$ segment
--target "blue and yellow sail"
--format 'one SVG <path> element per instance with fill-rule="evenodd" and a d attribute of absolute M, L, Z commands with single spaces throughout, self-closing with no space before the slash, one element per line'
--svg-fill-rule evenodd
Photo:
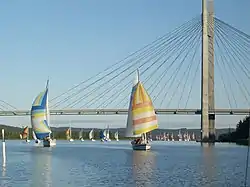
<path fill-rule="evenodd" d="M 46 90 L 40 93 L 35 99 L 32 105 L 31 112 L 31 124 L 34 132 L 38 140 L 39 139 L 43 139 L 46 137 L 50 136 L 51 130 L 48 123 L 47 114 L 48 110 L 47 112 L 48 105 L 47 107 L 48 92 L 48 88 L 46 88 Z"/>
<path fill-rule="evenodd" d="M 132 105 L 132 111 L 133 129 L 133 133 L 134 135 L 138 135 L 144 133 L 146 133 L 158 128 L 158 122 L 153 105 L 150 97 L 143 86 L 141 82 L 138 82 L 135 89 L 133 96 Z"/>

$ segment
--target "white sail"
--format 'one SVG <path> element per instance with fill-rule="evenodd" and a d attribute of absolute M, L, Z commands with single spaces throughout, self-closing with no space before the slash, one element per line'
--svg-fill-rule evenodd
<path fill-rule="evenodd" d="M 32 135 L 34 140 L 37 140 L 37 138 L 34 132 L 35 131 L 32 131 Z"/>
<path fill-rule="evenodd" d="M 119 132 L 117 130 L 114 135 L 114 137 L 117 141 L 119 138 Z"/>
<path fill-rule="evenodd" d="M 90 140 L 94 138 L 94 130 L 92 129 L 89 133 L 89 138 Z"/>
<path fill-rule="evenodd" d="M 110 138 L 109 131 L 109 127 L 108 125 L 106 137 L 108 141 Z"/>
<path fill-rule="evenodd" d="M 132 108 L 133 92 L 134 94 L 136 84 L 139 82 L 139 73 L 137 69 L 136 74 L 133 84 L 133 87 L 131 93 L 130 101 L 129 106 L 127 120 L 127 125 L 125 133 L 125 137 L 141 137 L 141 135 L 135 135 L 133 134 L 132 121 L 133 123 L 132 118 Z"/>

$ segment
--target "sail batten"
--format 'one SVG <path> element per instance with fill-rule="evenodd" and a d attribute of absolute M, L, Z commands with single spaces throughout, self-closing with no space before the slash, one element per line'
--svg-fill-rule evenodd
<path fill-rule="evenodd" d="M 131 106 L 132 110 L 133 130 L 133 135 L 138 135 L 144 133 L 146 133 L 158 128 L 158 122 L 154 109 L 151 99 L 140 81 L 139 81 L 135 87 L 135 90 L 133 94 L 132 107 Z"/>

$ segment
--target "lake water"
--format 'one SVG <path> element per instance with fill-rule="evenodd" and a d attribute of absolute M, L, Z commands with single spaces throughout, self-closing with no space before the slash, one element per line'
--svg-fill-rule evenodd
<path fill-rule="evenodd" d="M 152 150 L 147 152 L 143 151 L 133 151 L 129 141 L 111 142 L 106 143 L 85 141 L 86 142 L 77 142 L 57 141 L 57 146 L 53 148 L 34 147 L 32 141 L 29 145 L 19 141 L 6 141 L 7 161 L 7 165 L 2 170 L 0 178 L 0 187 L 89 187 L 109 187 L 118 186 L 131 187 L 135 186 L 142 187 L 146 187 L 150 186 L 155 187 L 159 186 L 166 187 L 197 187 L 218 187 L 226 186 L 239 187 L 244 185 L 244 179 L 247 147 L 239 146 L 232 144 L 217 144 L 211 147 L 201 147 L 199 143 L 191 142 L 152 142 Z M 250 184 L 250 175 L 247 183 Z"/>

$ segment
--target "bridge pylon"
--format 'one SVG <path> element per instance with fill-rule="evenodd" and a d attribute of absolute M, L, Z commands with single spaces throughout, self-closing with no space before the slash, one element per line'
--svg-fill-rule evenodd
<path fill-rule="evenodd" d="M 201 79 L 201 138 L 203 142 L 211 142 L 215 141 L 215 114 L 209 114 L 209 110 L 214 110 L 214 27 L 213 20 L 214 16 L 213 11 L 213 0 L 209 0 L 209 12 L 207 9 L 207 0 L 202 0 L 202 69 L 201 74 L 202 72 Z"/>

